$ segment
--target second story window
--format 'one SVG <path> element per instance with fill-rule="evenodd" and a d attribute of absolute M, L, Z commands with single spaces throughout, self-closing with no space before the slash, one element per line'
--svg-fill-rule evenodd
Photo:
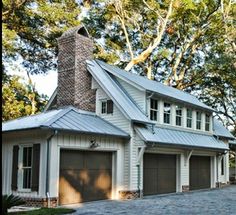
<path fill-rule="evenodd" d="M 168 103 L 164 103 L 164 123 L 169 124 L 170 124 L 171 110 L 171 105 Z"/>
<path fill-rule="evenodd" d="M 206 114 L 205 117 L 205 131 L 209 131 L 210 129 L 210 115 Z"/>
<path fill-rule="evenodd" d="M 177 126 L 181 126 L 182 124 L 182 107 L 180 106 L 176 106 L 176 124 Z"/>
<path fill-rule="evenodd" d="M 150 119 L 154 121 L 157 121 L 158 109 L 158 100 L 154 99 L 150 99 Z"/>
<path fill-rule="evenodd" d="M 201 112 L 198 112 L 197 110 L 196 115 L 196 129 L 201 130 Z"/>
<path fill-rule="evenodd" d="M 192 110 L 191 109 L 187 109 L 187 123 L 186 124 L 188 128 L 192 128 Z"/>
<path fill-rule="evenodd" d="M 104 114 L 109 114 L 113 113 L 113 101 L 111 100 L 105 100 L 101 101 L 101 113 Z"/>

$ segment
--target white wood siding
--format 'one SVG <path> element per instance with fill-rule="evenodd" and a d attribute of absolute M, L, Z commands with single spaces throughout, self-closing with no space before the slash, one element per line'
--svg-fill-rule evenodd
<path fill-rule="evenodd" d="M 48 134 L 44 133 L 40 133 L 36 131 L 29 131 L 25 132 L 8 134 L 3 134 L 2 145 L 2 174 L 3 174 L 2 178 L 2 182 L 3 194 L 8 194 L 13 193 L 14 195 L 18 195 L 24 197 L 34 197 L 41 198 L 45 197 L 46 163 L 46 138 Z M 40 163 L 39 186 L 39 192 L 24 192 L 22 191 L 12 192 L 11 188 L 12 168 L 12 162 L 13 146 L 15 145 L 19 145 L 30 144 L 28 143 L 33 144 L 39 143 L 40 145 Z"/>
<path fill-rule="evenodd" d="M 145 113 L 146 113 L 146 92 L 144 91 L 142 91 L 136 88 L 124 81 L 118 78 L 117 79 L 118 81 L 121 85 L 126 91 L 129 95 L 135 102 L 138 107 Z"/>
<path fill-rule="evenodd" d="M 128 133 L 129 133 L 130 126 L 130 122 L 129 121 L 117 107 L 114 102 L 113 114 L 101 114 L 101 100 L 108 99 L 110 99 L 108 95 L 100 88 L 98 88 L 96 92 L 96 114 L 102 118 L 106 120 L 119 128 Z"/>

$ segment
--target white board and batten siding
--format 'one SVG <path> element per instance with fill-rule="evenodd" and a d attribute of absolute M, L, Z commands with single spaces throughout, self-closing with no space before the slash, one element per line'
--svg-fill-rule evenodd
<path fill-rule="evenodd" d="M 96 114 L 102 118 L 116 126 L 126 132 L 129 133 L 130 127 L 130 122 L 123 114 L 113 102 L 113 113 L 111 114 L 102 114 L 101 111 L 101 101 L 110 99 L 108 95 L 99 87 L 96 92 Z"/>
<path fill-rule="evenodd" d="M 31 130 L 32 131 L 28 131 L 8 134 L 3 134 L 2 143 L 2 190 L 3 194 L 8 194 L 12 193 L 19 196 L 23 197 L 32 198 L 45 198 L 45 193 L 46 167 L 46 139 L 49 134 L 39 132 Z M 40 162 L 39 185 L 39 191 L 37 192 L 21 191 L 13 191 L 13 193 L 11 189 L 12 175 L 12 166 L 13 146 L 16 145 L 22 146 L 26 145 L 30 145 L 28 144 L 40 144 Z M 18 180 L 19 182 L 19 178 L 18 176 Z"/>
<path fill-rule="evenodd" d="M 60 149 L 82 150 L 99 151 L 104 151 L 113 152 L 112 177 L 112 199 L 118 199 L 118 191 L 124 189 L 124 144 L 124 140 L 119 138 L 104 136 L 89 135 L 83 134 L 79 135 L 79 134 L 75 135 L 67 134 L 58 134 L 52 139 L 52 143 L 50 146 L 50 157 L 52 158 L 50 161 L 50 193 L 51 197 L 57 197 L 59 192 L 59 171 L 55 171 L 60 169 Z M 92 149 L 90 148 L 91 140 L 95 140 L 99 145 L 99 147 Z"/>

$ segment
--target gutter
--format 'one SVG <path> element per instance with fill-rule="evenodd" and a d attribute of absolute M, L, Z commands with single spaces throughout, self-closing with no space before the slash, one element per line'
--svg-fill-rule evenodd
<path fill-rule="evenodd" d="M 50 158 L 50 154 L 49 152 L 50 148 L 50 144 L 51 140 L 58 132 L 57 130 L 54 130 L 53 134 L 48 137 L 47 140 L 47 150 L 46 165 L 46 187 L 45 192 L 47 200 L 48 208 L 50 208 L 50 199 L 49 184 L 49 174 L 50 162 L 49 164 Z"/>

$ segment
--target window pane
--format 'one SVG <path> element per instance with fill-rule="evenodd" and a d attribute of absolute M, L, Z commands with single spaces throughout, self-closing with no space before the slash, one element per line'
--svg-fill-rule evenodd
<path fill-rule="evenodd" d="M 23 165 L 24 167 L 27 166 L 27 159 L 28 149 L 29 148 L 25 147 L 23 149 Z"/>
<path fill-rule="evenodd" d="M 101 113 L 106 113 L 106 101 L 103 101 L 101 104 Z"/>
<path fill-rule="evenodd" d="M 190 128 L 192 127 L 192 120 L 191 119 L 187 119 L 187 127 Z"/>
<path fill-rule="evenodd" d="M 188 109 L 187 110 L 187 118 L 192 118 L 192 110 Z"/>
<path fill-rule="evenodd" d="M 196 112 L 196 119 L 197 117 L 196 122 L 196 127 L 199 131 L 201 128 L 201 112 Z"/>
<path fill-rule="evenodd" d="M 164 123 L 170 124 L 170 120 L 171 106 L 169 103 L 164 103 Z"/>
<path fill-rule="evenodd" d="M 181 126 L 182 124 L 182 107 L 178 106 L 176 106 L 176 124 L 177 126 Z"/>
<path fill-rule="evenodd" d="M 31 168 L 26 168 L 28 169 L 24 169 L 23 172 L 23 188 L 26 189 L 30 189 L 31 187 Z"/>
<path fill-rule="evenodd" d="M 157 121 L 157 111 L 151 110 L 150 113 L 150 119 L 156 121 Z"/>

